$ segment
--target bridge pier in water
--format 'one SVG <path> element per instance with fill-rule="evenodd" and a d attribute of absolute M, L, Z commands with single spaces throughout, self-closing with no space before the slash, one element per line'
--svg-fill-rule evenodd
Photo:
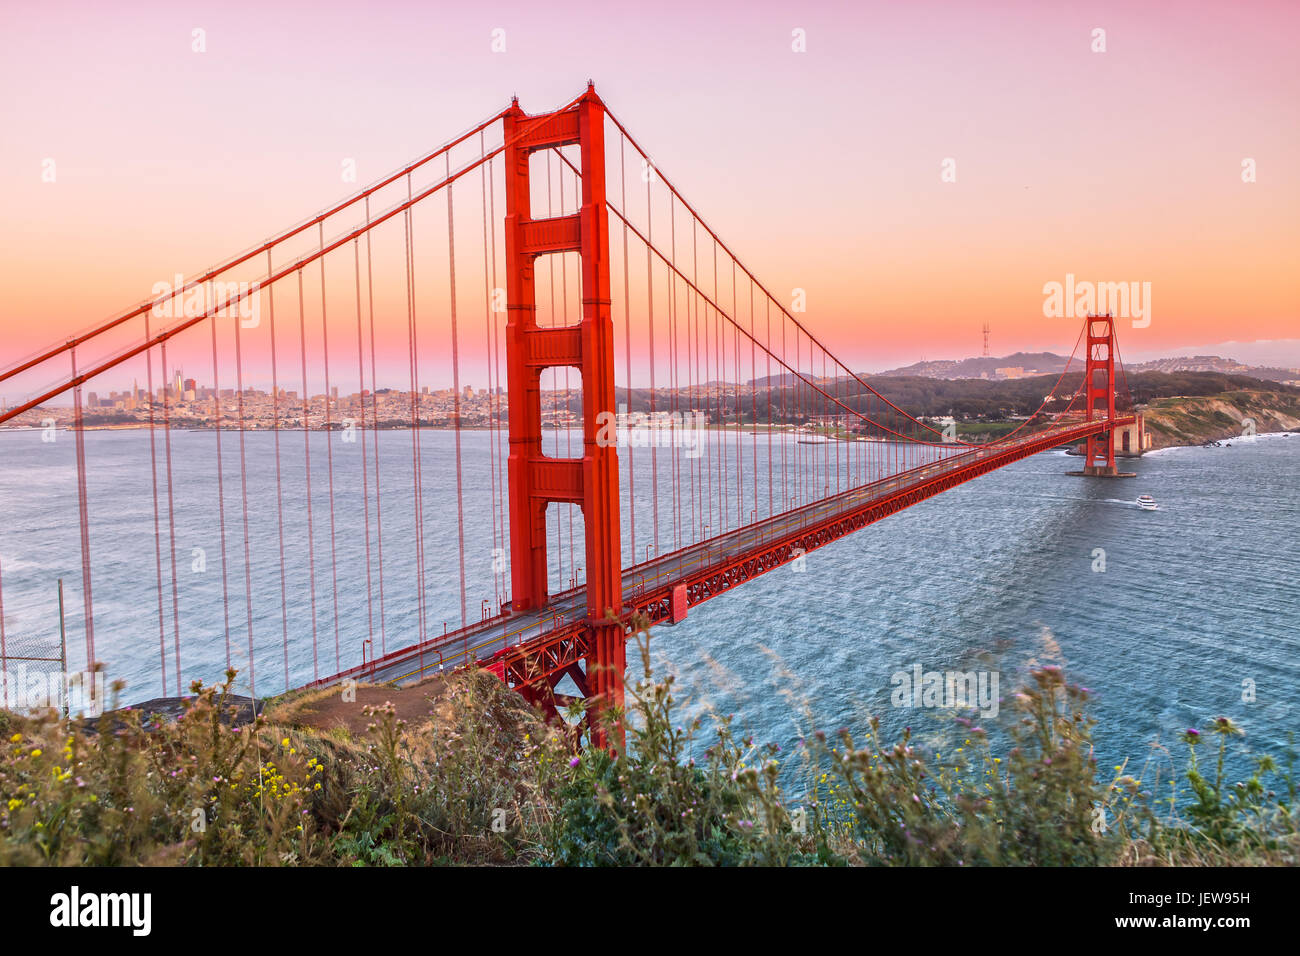
<path fill-rule="evenodd" d="M 575 661 L 519 688 L 527 698 L 553 715 L 560 700 L 553 691 L 559 680 L 569 675 L 592 705 L 591 738 L 597 746 L 623 745 L 622 726 L 608 718 L 610 707 L 622 708 L 626 635 L 622 616 L 619 476 L 616 447 L 598 440 L 603 424 L 615 414 L 614 344 L 610 294 L 609 231 L 605 184 L 604 105 L 589 83 L 587 93 L 571 108 L 529 117 L 514 103 L 504 119 L 506 194 L 505 232 L 508 316 L 506 343 L 510 450 L 508 462 L 512 611 L 542 608 L 548 603 L 546 512 L 551 503 L 577 504 L 584 515 L 587 614 L 581 646 L 573 652 L 585 658 L 585 674 Z M 575 367 L 581 375 L 583 448 L 582 458 L 556 458 L 543 454 L 540 379 L 545 368 Z M 533 152 L 575 144 L 581 148 L 582 203 L 578 214 L 535 220 L 531 213 L 530 157 Z M 538 257 L 565 252 L 579 252 L 582 281 L 581 321 L 575 326 L 542 328 L 537 325 L 534 269 Z"/>

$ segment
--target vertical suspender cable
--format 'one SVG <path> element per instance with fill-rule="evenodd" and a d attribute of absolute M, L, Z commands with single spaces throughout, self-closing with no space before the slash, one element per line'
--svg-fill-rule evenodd
<path fill-rule="evenodd" d="M 224 482 L 222 450 L 222 431 L 217 336 L 217 323 L 213 320 L 210 324 L 212 352 L 213 386 L 213 414 L 215 437 L 216 464 L 223 603 L 224 634 L 226 669 L 231 669 L 230 625 L 227 541 L 224 500 Z"/>
<path fill-rule="evenodd" d="M 252 591 L 251 554 L 248 505 L 245 398 L 242 371 L 242 347 L 241 324 L 237 320 L 234 324 L 235 336 L 237 404 L 240 459 L 241 504 L 242 510 L 246 616 L 247 620 L 250 697 L 256 697 L 255 682 L 255 658 Z"/>
<path fill-rule="evenodd" d="M 272 430 L 275 461 L 278 552 L 282 627 L 282 662 L 286 692 L 290 688 L 289 643 L 286 564 L 285 549 L 281 442 L 280 389 L 278 383 L 278 362 L 274 302 L 274 283 L 268 283 L 269 330 L 271 367 L 273 425 Z M 273 276 L 272 261 L 272 251 L 267 249 L 267 267 L 268 277 Z"/>
<path fill-rule="evenodd" d="M 320 259 L 322 344 L 324 383 L 325 387 L 325 442 L 327 453 L 327 473 L 330 522 L 331 575 L 336 662 L 335 667 L 336 673 L 342 670 L 341 662 L 338 590 L 336 524 L 333 473 L 333 425 L 331 403 L 334 398 L 331 386 L 329 366 L 328 328 L 323 222 L 320 225 L 320 244 L 322 253 Z"/>
<path fill-rule="evenodd" d="M 633 386 L 631 353 L 632 337 L 632 328 L 630 306 L 630 285 L 628 231 L 627 223 L 623 221 L 622 230 L 624 297 L 626 379 L 625 384 L 626 409 L 625 424 L 628 435 L 628 494 L 630 525 L 631 564 L 636 565 L 638 558 L 636 539 L 636 524 L 637 506 L 635 490 L 635 472 L 634 443 L 631 439 L 631 424 L 633 420 L 631 405 Z M 621 208 L 626 208 L 627 201 L 626 182 L 625 136 L 620 131 L 620 174 Z"/>
<path fill-rule="evenodd" d="M 94 671 L 96 661 L 90 551 L 87 480 L 82 410 L 81 386 L 79 382 L 74 389 L 75 441 L 77 463 L 80 536 L 82 564 L 83 602 L 87 665 L 87 671 Z M 74 347 L 70 351 L 73 378 L 77 378 L 76 352 Z"/>
<path fill-rule="evenodd" d="M 300 267 L 297 271 L 301 351 L 304 451 L 305 489 L 309 567 L 309 582 L 312 634 L 313 680 L 319 680 L 318 651 L 318 637 L 314 551 L 314 523 L 312 495 L 310 442 L 311 438 L 309 381 L 307 373 L 305 315 L 303 272 Z"/>
<path fill-rule="evenodd" d="M 454 433 L 456 468 L 458 546 L 461 617 L 461 627 L 468 625 L 467 609 L 464 528 L 462 445 L 461 424 L 461 401 L 459 367 L 458 321 L 457 317 L 454 236 L 453 187 L 451 183 L 446 187 L 448 224 L 449 290 L 454 399 L 453 406 L 455 419 Z M 448 179 L 450 176 L 450 153 L 446 157 Z"/>
<path fill-rule="evenodd" d="M 489 269 L 488 208 L 487 184 L 489 167 L 486 161 L 485 133 L 480 132 L 480 155 L 482 228 L 483 234 L 483 276 L 485 296 L 485 351 L 484 356 L 488 385 L 489 431 L 490 509 L 492 514 L 493 576 L 495 606 L 498 612 L 502 601 L 497 569 L 497 555 L 501 553 L 500 528 L 498 503 L 496 448 L 495 437 L 495 391 L 492 362 L 492 284 Z"/>
<path fill-rule="evenodd" d="M 381 655 L 386 654 L 386 626 L 382 524 L 380 457 L 379 445 L 376 346 L 374 314 L 372 245 L 370 227 L 370 204 L 368 196 L 365 205 L 367 256 L 367 303 L 371 373 L 371 416 L 374 433 L 372 447 L 375 484 L 375 505 L 379 592 L 379 611 L 381 646 Z"/>
<path fill-rule="evenodd" d="M 164 379 L 163 396 L 163 417 L 165 468 L 166 475 L 170 555 L 171 563 L 171 578 L 174 654 L 177 697 L 182 695 L 182 679 L 180 653 L 179 614 L 179 596 L 176 555 L 174 483 L 172 463 L 170 431 L 170 404 L 168 398 L 166 381 Z M 165 378 L 167 365 L 166 358 L 166 342 L 160 346 L 160 358 Z"/>
<path fill-rule="evenodd" d="M 356 301 L 359 419 L 357 426 L 361 439 L 361 461 L 362 495 L 365 547 L 367 602 L 367 637 L 373 654 L 374 622 L 372 562 L 369 495 L 369 472 L 367 448 L 367 426 L 365 416 L 365 380 L 363 358 L 364 354 L 359 247 L 359 238 L 354 243 L 354 268 Z M 373 391 L 370 399 L 374 402 Z"/>
<path fill-rule="evenodd" d="M 161 524 L 158 492 L 157 461 L 154 403 L 153 370 L 152 354 L 147 350 L 144 354 L 147 367 L 146 387 L 148 391 L 147 400 L 149 412 L 149 427 L 154 523 L 158 620 L 162 686 L 164 696 L 167 691 L 167 676 L 165 634 L 165 622 L 163 604 L 161 544 Z M 144 320 L 145 340 L 150 338 L 149 313 L 145 313 Z"/>

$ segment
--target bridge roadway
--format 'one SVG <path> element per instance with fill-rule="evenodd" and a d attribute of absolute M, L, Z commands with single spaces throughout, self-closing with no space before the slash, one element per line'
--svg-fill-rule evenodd
<path fill-rule="evenodd" d="M 940 461 L 917 467 L 725 533 L 624 570 L 623 577 L 624 611 L 634 609 L 656 623 L 670 619 L 673 586 L 686 584 L 686 606 L 693 605 L 919 501 L 1022 458 L 1128 423 L 1131 419 L 1060 425 L 1015 439 L 955 452 Z M 586 597 L 583 586 L 554 595 L 546 607 L 518 612 L 506 612 L 368 662 L 315 683 L 317 687 L 349 678 L 370 682 L 407 684 L 472 661 L 492 670 L 512 684 L 565 669 L 585 656 Z"/>

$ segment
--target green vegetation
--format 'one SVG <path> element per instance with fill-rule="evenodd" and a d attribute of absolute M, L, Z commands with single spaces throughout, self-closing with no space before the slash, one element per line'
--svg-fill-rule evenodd
<path fill-rule="evenodd" d="M 1001 422 L 999 421 L 993 422 L 977 421 L 969 422 L 964 421 L 957 423 L 957 438 L 976 438 L 984 440 L 996 440 L 1014 431 L 1024 423 L 1020 421 Z"/>
<path fill-rule="evenodd" d="M 1063 375 L 1046 375 L 1004 380 L 930 378 L 925 376 L 879 375 L 865 378 L 879 395 L 917 417 L 931 419 L 950 416 L 957 420 L 959 435 L 996 437 L 1020 425 L 1023 418 L 1038 411 L 1049 393 L 1064 397 L 1044 406 L 1047 413 L 1063 412 L 1082 381 L 1082 368 Z M 823 392 L 803 383 L 741 386 L 732 393 L 701 401 L 687 394 L 676 399 L 682 409 L 700 406 L 708 424 L 715 426 L 763 422 L 799 426 L 832 415 L 851 415 L 847 409 L 873 419 L 883 427 L 873 427 L 853 419 L 850 429 L 853 435 L 887 436 L 891 431 L 926 441 L 934 436 L 891 410 L 854 380 L 842 378 L 820 383 L 822 389 L 834 395 L 836 401 L 829 404 Z M 1300 417 L 1300 388 L 1240 375 L 1212 372 L 1139 372 L 1120 378 L 1121 409 L 1173 399 L 1176 406 L 1194 399 L 1228 400 L 1244 414 L 1257 416 L 1269 409 Z M 617 393 L 633 413 L 650 410 L 650 392 L 642 390 Z M 1160 444 L 1203 441 L 1190 432 L 1188 437 Z M 669 407 L 661 394 L 658 409 Z"/>
<path fill-rule="evenodd" d="M 391 706 L 369 707 L 370 724 L 360 740 L 345 731 L 296 726 L 301 708 L 287 700 L 247 727 L 228 725 L 228 686 L 200 689 L 184 716 L 168 724 L 128 711 L 104 716 L 93 729 L 50 716 L 33 718 L 0 712 L 5 748 L 0 764 L 0 864 L 377 865 L 513 863 L 551 865 L 1041 865 L 1294 864 L 1300 855 L 1293 762 L 1260 758 L 1250 779 L 1230 785 L 1223 766 L 1228 742 L 1242 732 L 1224 717 L 1182 735 L 1188 755 L 1180 784 L 1168 765 L 1103 774 L 1094 764 L 1087 690 L 1070 684 L 1059 669 L 1046 667 L 1014 697 L 1008 750 L 995 756 L 985 729 L 958 715 L 952 752 L 926 752 L 905 732 L 897 742 L 884 741 L 874 721 L 861 733 L 813 734 L 792 756 L 735 736 L 727 719 L 706 736 L 699 721 L 679 726 L 673 678 L 647 679 L 628 686 L 628 749 L 615 754 L 575 748 L 567 730 L 542 724 L 517 695 L 483 672 L 460 673 L 440 685 L 429 720 L 407 725 Z M 782 790 L 783 766 L 805 782 L 797 799 Z M 638 635 L 649 673 L 646 633 Z"/>

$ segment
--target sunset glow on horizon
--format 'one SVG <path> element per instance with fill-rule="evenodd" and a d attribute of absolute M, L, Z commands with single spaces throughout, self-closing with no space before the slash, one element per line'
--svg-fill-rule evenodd
<path fill-rule="evenodd" d="M 2 41 L 5 145 L 0 152 L 0 204 L 5 211 L 0 309 L 1 367 L 117 313 L 178 273 L 193 275 L 362 187 L 506 106 L 514 93 L 531 113 L 552 109 L 581 92 L 587 78 L 669 177 L 779 301 L 805 290 L 808 328 L 853 368 L 875 371 L 920 360 L 978 355 L 983 324 L 991 325 L 994 356 L 1022 350 L 1068 352 L 1079 330 L 1074 319 L 1044 317 L 1044 285 L 1065 280 L 1150 283 L 1150 324 L 1121 327 L 1125 355 L 1168 353 L 1206 343 L 1300 338 L 1300 180 L 1300 75 L 1294 65 L 1300 10 L 1294 4 L 1166 3 L 928 3 L 816 9 L 768 2 L 561 12 L 508 3 L 442 10 L 411 2 L 366 9 L 334 2 L 275 7 L 242 2 L 221 7 L 160 3 L 117 12 L 88 2 L 10 11 Z M 375 306 L 386 318 L 379 347 L 402 372 L 404 306 L 398 288 Z M 482 265 L 477 293 L 462 305 L 482 338 Z M 357 336 L 350 313 L 331 318 L 331 336 Z M 793 31 L 804 31 L 806 52 L 792 50 Z M 339 177 L 347 160 L 355 161 L 356 182 Z M 504 51 L 493 52 L 494 30 L 504 30 Z"/>

